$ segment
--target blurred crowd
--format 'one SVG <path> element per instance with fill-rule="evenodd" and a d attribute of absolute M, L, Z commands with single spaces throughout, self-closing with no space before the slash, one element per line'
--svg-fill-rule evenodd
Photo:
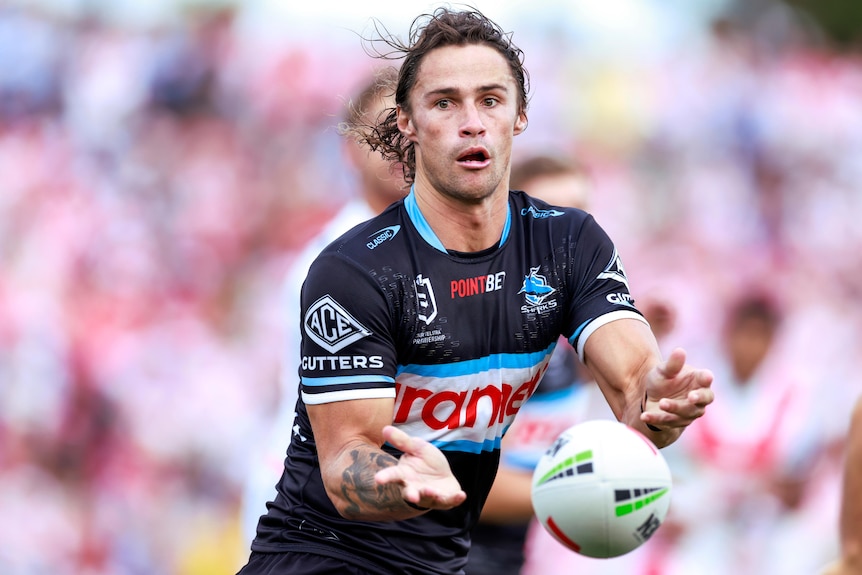
<path fill-rule="evenodd" d="M 359 45 L 349 53 L 324 43 L 287 45 L 263 55 L 252 36 L 236 34 L 234 9 L 193 12 L 178 24 L 136 29 L 113 26 L 93 16 L 74 18 L 0 3 L 0 573 L 11 575 L 214 575 L 234 573 L 245 553 L 239 532 L 239 489 L 247 471 L 249 447 L 276 403 L 283 311 L 280 302 L 282 276 L 293 256 L 351 191 L 350 177 L 340 164 L 336 126 L 348 91 L 373 67 Z M 742 444 L 761 432 L 759 413 L 793 413 L 768 466 L 720 458 L 721 449 L 680 449 L 678 477 L 709 486 L 711 501 L 680 495 L 678 533 L 707 524 L 715 546 L 754 540 L 766 531 L 788 537 L 768 540 L 779 549 L 806 541 L 826 555 L 834 550 L 837 529 L 834 491 L 852 399 L 861 393 L 862 278 L 862 58 L 830 51 L 800 31 L 770 40 L 729 20 L 712 22 L 698 45 L 637 64 L 583 57 L 575 45 L 554 43 L 526 54 L 533 83 L 552 97 L 533 101 L 531 136 L 515 153 L 544 141 L 590 165 L 595 184 L 592 212 L 619 245 L 635 296 L 663 301 L 674 316 L 673 329 L 662 341 L 686 347 L 691 362 L 725 374 L 726 313 L 746 295 L 766 296 L 781 318 L 768 349 L 770 371 L 751 380 L 765 392 L 727 391 L 755 415 L 744 421 L 717 410 L 715 434 L 729 433 Z M 801 508 L 806 529 L 773 529 Z M 709 546 L 668 530 L 665 545 Z M 734 481 L 718 481 L 715 474 L 731 469 Z M 757 572 L 789 575 L 788 566 Z"/>

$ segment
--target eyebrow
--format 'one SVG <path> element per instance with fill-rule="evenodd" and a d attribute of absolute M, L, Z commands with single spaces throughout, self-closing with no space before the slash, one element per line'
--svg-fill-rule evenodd
<path fill-rule="evenodd" d="M 445 96 L 454 95 L 461 92 L 460 88 L 450 87 L 441 88 L 432 90 L 426 93 L 426 96 L 436 96 L 440 95 Z M 510 88 L 506 84 L 494 83 L 491 84 L 480 86 L 476 89 L 478 92 L 501 91 L 508 93 Z"/>

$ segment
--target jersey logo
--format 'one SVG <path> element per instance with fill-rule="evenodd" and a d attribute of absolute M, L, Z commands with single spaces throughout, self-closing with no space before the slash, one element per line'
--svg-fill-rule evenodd
<path fill-rule="evenodd" d="M 526 276 L 518 294 L 524 293 L 526 302 L 532 306 L 540 306 L 548 296 L 554 293 L 557 290 L 548 285 L 545 276 L 538 274 L 540 267 L 530 268 L 530 274 Z"/>
<path fill-rule="evenodd" d="M 503 288 L 506 272 L 502 271 L 491 274 L 483 275 L 469 278 L 454 280 L 450 281 L 450 299 L 463 298 L 499 291 Z"/>
<path fill-rule="evenodd" d="M 629 287 L 626 274 L 620 257 L 615 247 L 610 261 L 602 273 L 597 276 L 597 279 L 611 279 L 624 284 L 628 289 Z"/>
<path fill-rule="evenodd" d="M 531 215 L 536 219 L 540 219 L 560 216 L 564 215 L 565 212 L 553 209 L 545 210 L 537 210 L 534 206 L 530 206 L 526 208 L 522 208 L 520 212 L 522 216 Z"/>
<path fill-rule="evenodd" d="M 478 385 L 460 390 L 419 387 L 396 383 L 396 405 L 393 420 L 395 424 L 404 424 L 413 419 L 421 419 L 426 426 L 433 430 L 461 430 L 465 428 L 488 429 L 498 424 L 510 423 L 526 401 L 532 396 L 547 368 L 547 365 L 534 374 L 529 380 L 516 383 L 509 383 Z"/>
<path fill-rule="evenodd" d="M 437 303 L 434 294 L 433 288 L 429 279 L 425 278 L 420 273 L 415 280 L 415 287 L 418 303 L 420 310 L 418 317 L 420 320 L 424 321 L 426 325 L 430 324 L 437 316 Z"/>
<path fill-rule="evenodd" d="M 394 238 L 400 230 L 401 225 L 394 225 L 382 229 L 375 232 L 369 236 L 369 241 L 365 244 L 369 250 L 373 250 L 381 244 Z"/>
<path fill-rule="evenodd" d="M 349 345 L 371 334 L 371 332 L 359 322 L 336 301 L 328 293 L 310 306 L 305 315 L 303 323 L 306 335 L 320 346 L 331 353 L 335 353 Z"/>

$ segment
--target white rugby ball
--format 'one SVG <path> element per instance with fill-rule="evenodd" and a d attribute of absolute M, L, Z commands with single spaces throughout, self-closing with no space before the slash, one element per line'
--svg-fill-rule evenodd
<path fill-rule="evenodd" d="M 568 548 L 582 555 L 597 558 L 608 558 L 623 555 L 637 548 L 650 538 L 664 521 L 670 505 L 672 478 L 670 470 L 663 456 L 653 443 L 641 433 L 622 423 L 612 420 L 591 420 L 572 426 L 563 432 L 541 458 L 534 471 L 532 482 L 532 503 L 537 518 L 551 535 Z"/>

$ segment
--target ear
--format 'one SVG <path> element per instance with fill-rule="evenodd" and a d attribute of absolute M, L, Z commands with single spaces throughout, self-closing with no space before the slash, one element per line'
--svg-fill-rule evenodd
<path fill-rule="evenodd" d="M 403 106 L 400 105 L 396 106 L 397 120 L 397 124 L 398 128 L 404 136 L 406 138 L 410 141 L 415 142 L 415 135 L 416 131 L 409 114 Z"/>
<path fill-rule="evenodd" d="M 515 121 L 514 128 L 514 135 L 517 135 L 521 133 L 526 130 L 528 124 L 528 120 L 527 116 L 526 111 L 520 111 Z"/>

